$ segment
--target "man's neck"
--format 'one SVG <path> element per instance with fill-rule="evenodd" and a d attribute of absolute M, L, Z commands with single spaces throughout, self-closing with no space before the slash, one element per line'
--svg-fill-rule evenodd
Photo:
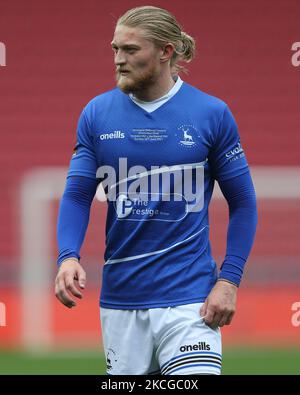
<path fill-rule="evenodd" d="M 172 88 L 175 84 L 175 82 L 171 75 L 170 75 L 166 78 L 160 78 L 155 84 L 155 85 L 149 87 L 148 89 L 141 92 L 134 93 L 134 97 L 140 100 L 145 102 L 149 101 L 150 102 L 160 98 L 167 94 Z"/>

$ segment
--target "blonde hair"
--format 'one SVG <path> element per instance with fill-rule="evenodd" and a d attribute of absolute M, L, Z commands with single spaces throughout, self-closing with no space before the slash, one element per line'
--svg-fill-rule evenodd
<path fill-rule="evenodd" d="M 138 27 L 144 30 L 146 38 L 154 42 L 157 46 L 161 46 L 171 42 L 174 46 L 174 52 L 170 63 L 172 74 L 176 74 L 182 71 L 186 72 L 186 69 L 177 63 L 181 61 L 188 62 L 192 60 L 195 54 L 195 40 L 188 34 L 182 31 L 181 27 L 174 16 L 171 13 L 164 9 L 152 6 L 143 6 L 128 10 L 128 11 L 117 20 L 117 25 L 124 25 L 130 27 Z"/>

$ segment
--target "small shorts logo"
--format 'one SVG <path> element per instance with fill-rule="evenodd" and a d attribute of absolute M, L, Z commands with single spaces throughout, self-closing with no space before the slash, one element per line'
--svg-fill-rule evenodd
<path fill-rule="evenodd" d="M 296 52 L 292 55 L 291 59 L 291 62 L 294 67 L 296 67 L 300 66 L 300 42 L 296 42 L 292 44 L 291 50 Z"/>
<path fill-rule="evenodd" d="M 300 326 L 300 302 L 296 302 L 292 304 L 291 310 L 296 312 L 292 315 L 291 322 L 294 327 L 296 327 Z"/>
<path fill-rule="evenodd" d="M 6 308 L 5 304 L 0 302 L 0 327 L 5 327 L 6 325 Z"/>
<path fill-rule="evenodd" d="M 107 367 L 107 371 L 110 371 L 113 367 L 113 365 L 116 361 L 117 363 L 116 353 L 113 349 L 109 348 L 107 353 L 106 360 Z"/>
<path fill-rule="evenodd" d="M 6 66 L 6 48 L 4 43 L 0 42 L 0 67 L 2 66 Z"/>
<path fill-rule="evenodd" d="M 210 345 L 205 342 L 198 342 L 198 344 L 190 345 L 185 345 L 180 347 L 180 351 L 182 352 L 191 351 L 209 351 L 211 349 Z"/>

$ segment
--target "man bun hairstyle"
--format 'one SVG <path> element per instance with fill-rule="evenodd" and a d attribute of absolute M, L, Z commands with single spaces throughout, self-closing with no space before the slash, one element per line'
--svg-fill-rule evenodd
<path fill-rule="evenodd" d="M 170 65 L 172 70 L 172 74 L 177 74 L 181 71 L 188 71 L 177 63 L 183 61 L 188 63 L 192 60 L 195 54 L 195 41 L 191 36 L 184 32 L 174 16 L 171 13 L 164 9 L 152 6 L 141 6 L 129 10 L 117 20 L 117 26 L 122 25 L 134 28 L 137 27 L 145 31 L 145 37 L 153 42 L 160 47 L 168 43 L 172 43 L 174 47 L 174 53 L 171 59 Z"/>

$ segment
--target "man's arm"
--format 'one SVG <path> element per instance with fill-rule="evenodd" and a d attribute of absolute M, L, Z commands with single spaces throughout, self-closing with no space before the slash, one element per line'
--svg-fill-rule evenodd
<path fill-rule="evenodd" d="M 218 281 L 212 289 L 200 311 L 201 316 L 205 317 L 204 319 L 205 323 L 213 328 L 230 324 L 236 309 L 237 290 L 241 280 L 245 264 L 250 252 L 254 239 L 257 222 L 257 211 L 255 191 L 249 171 L 243 174 L 225 181 L 219 181 L 220 188 L 228 203 L 229 209 L 229 223 L 227 237 L 227 245 L 226 256 L 221 268 Z"/>
<path fill-rule="evenodd" d="M 60 204 L 57 227 L 57 237 L 59 252 L 57 262 L 59 269 L 55 282 L 55 294 L 61 303 L 70 308 L 77 306 L 71 295 L 81 299 L 82 294 L 75 285 L 75 281 L 79 282 L 79 287 L 83 290 L 86 280 L 86 274 L 79 262 L 80 258 L 79 252 L 84 239 L 88 224 L 91 204 L 97 189 L 98 181 L 87 177 L 76 176 L 68 177 L 65 190 L 62 198 Z"/>

